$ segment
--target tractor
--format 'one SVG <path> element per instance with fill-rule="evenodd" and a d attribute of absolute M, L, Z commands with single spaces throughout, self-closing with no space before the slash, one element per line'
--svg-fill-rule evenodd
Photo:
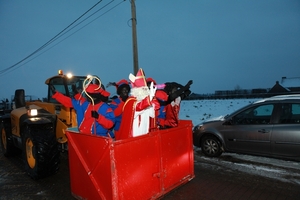
<path fill-rule="evenodd" d="M 39 179 L 56 173 L 59 168 L 60 153 L 68 150 L 67 138 L 64 131 L 68 128 L 77 126 L 76 114 L 73 108 L 66 108 L 51 97 L 52 93 L 49 85 L 53 85 L 59 92 L 69 97 L 73 97 L 74 93 L 74 85 L 77 89 L 82 88 L 86 76 L 73 76 L 69 74 L 65 75 L 63 73 L 60 69 L 58 75 L 48 78 L 45 82 L 48 86 L 48 92 L 47 99 L 40 101 L 25 101 L 25 93 L 24 89 L 19 89 L 15 91 L 14 102 L 14 108 L 9 112 L 3 113 L 0 117 L 0 127 L 1 135 L 0 139 L 2 152 L 7 157 L 21 155 L 25 165 L 25 169 L 28 175 L 34 179 Z"/>

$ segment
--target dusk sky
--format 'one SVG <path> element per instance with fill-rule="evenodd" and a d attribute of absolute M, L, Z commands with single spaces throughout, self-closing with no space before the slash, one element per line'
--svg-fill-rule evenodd
<path fill-rule="evenodd" d="M 232 90 L 238 86 L 242 89 L 263 88 L 270 88 L 284 76 L 288 78 L 300 77 L 300 0 L 295 0 L 136 0 L 138 55 L 139 67 L 143 68 L 147 77 L 151 77 L 159 83 L 174 81 L 184 84 L 193 79 L 192 92 L 202 94 L 213 93 L 217 90 Z M 26 95 L 33 95 L 41 98 L 46 97 L 47 93 L 46 79 L 57 74 L 58 69 L 62 69 L 65 73 L 71 72 L 75 75 L 84 75 L 93 74 L 99 76 L 104 85 L 111 81 L 117 81 L 128 78 L 129 73 L 133 73 L 133 62 L 131 16 L 131 6 L 129 0 L 103 0 L 93 9 L 85 15 L 68 29 L 56 40 L 49 41 L 97 3 L 97 0 L 0 0 L 0 85 L 0 99 L 11 97 L 16 89 L 25 89 Z M 116 94 L 114 87 L 108 87 L 112 95 Z M 29 56 L 45 44 L 47 44 L 42 50 Z M 89 19 L 85 19 L 95 12 Z"/>

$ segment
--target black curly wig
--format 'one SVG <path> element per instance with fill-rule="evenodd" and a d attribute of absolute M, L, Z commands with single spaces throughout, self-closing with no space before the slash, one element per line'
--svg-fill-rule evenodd
<path fill-rule="evenodd" d="M 120 95 L 122 90 L 124 87 L 128 89 L 128 92 L 130 92 L 130 86 L 127 84 L 124 84 L 120 85 L 117 89 L 117 94 Z"/>

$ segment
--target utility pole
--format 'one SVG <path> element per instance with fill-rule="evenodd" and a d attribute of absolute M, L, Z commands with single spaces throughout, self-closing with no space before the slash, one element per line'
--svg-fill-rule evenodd
<path fill-rule="evenodd" d="M 131 17 L 132 25 L 132 34 L 133 50 L 133 64 L 134 74 L 136 74 L 139 68 L 138 63 L 138 57 L 137 40 L 136 25 L 137 20 L 136 19 L 136 13 L 135 0 L 130 0 L 131 4 L 131 9 L 132 19 Z"/>

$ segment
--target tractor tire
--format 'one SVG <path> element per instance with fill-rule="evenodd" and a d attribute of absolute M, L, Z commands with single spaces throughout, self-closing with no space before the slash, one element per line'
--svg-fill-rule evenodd
<path fill-rule="evenodd" d="M 56 139 L 56 135 L 50 130 L 40 125 L 36 126 L 27 126 L 24 133 L 23 138 L 23 157 L 25 164 L 25 168 L 27 173 L 31 178 L 36 180 L 42 178 L 55 174 L 58 170 L 60 161 L 59 159 L 60 155 L 58 148 L 58 143 Z"/>
<path fill-rule="evenodd" d="M 8 157 L 16 155 L 19 150 L 14 146 L 11 133 L 11 127 L 7 125 L 6 127 L 2 122 L 0 125 L 0 131 L 1 135 L 0 139 L 1 143 L 1 149 L 4 155 L 4 156 Z"/>

